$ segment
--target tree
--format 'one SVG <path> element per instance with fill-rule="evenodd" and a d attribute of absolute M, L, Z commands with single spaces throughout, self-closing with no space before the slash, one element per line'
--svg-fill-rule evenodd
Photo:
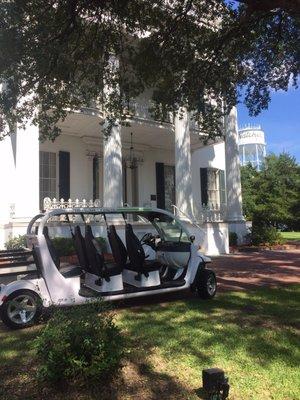
<path fill-rule="evenodd" d="M 256 185 L 258 178 L 259 172 L 250 164 L 241 167 L 241 177 L 242 187 L 243 209 L 243 213 L 247 220 L 252 220 L 256 204 L 257 198 L 257 189 Z"/>
<path fill-rule="evenodd" d="M 117 118 L 124 122 L 132 110 L 129 102 L 146 89 L 153 89 L 151 107 L 153 114 L 160 118 L 168 112 L 176 111 L 185 104 L 209 139 L 222 134 L 222 117 L 239 99 L 241 87 L 245 87 L 245 102 L 253 116 L 268 106 L 271 90 L 287 89 L 290 84 L 296 86 L 300 68 L 300 0 L 241 0 L 237 1 L 217 0 L 50 0 L 7 0 L 0 3 L 0 81 L 5 82 L 5 88 L 0 97 L 0 109 L 10 127 L 29 118 L 40 125 L 42 138 L 54 139 L 59 132 L 55 124 L 61 118 L 66 118 L 67 111 L 96 101 L 106 113 L 109 128 Z"/>
<path fill-rule="evenodd" d="M 300 229 L 300 212 L 299 208 L 300 200 L 300 167 L 296 162 L 295 158 L 286 153 L 283 153 L 278 156 L 272 154 L 266 157 L 265 164 L 262 171 L 258 172 L 250 165 L 242 167 L 241 173 L 242 181 L 242 190 L 244 210 L 247 219 L 255 219 L 269 225 L 277 228 Z"/>

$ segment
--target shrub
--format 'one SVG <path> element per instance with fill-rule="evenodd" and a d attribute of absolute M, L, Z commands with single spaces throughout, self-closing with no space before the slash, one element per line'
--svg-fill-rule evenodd
<path fill-rule="evenodd" d="M 267 218 L 264 218 L 264 214 L 258 212 L 253 215 L 251 236 L 252 244 L 257 245 L 263 244 L 272 245 L 282 243 L 282 238 L 280 233 L 275 227 L 271 225 Z"/>
<path fill-rule="evenodd" d="M 124 341 L 119 329 L 114 323 L 112 314 L 107 309 L 103 302 L 98 302 L 62 309 L 56 309 L 40 335 L 35 340 L 34 345 L 39 361 L 38 375 L 39 379 L 53 383 L 66 382 L 71 382 L 75 380 L 82 380 L 92 384 L 113 378 L 118 372 L 121 367 L 121 363 L 124 353 Z"/>
<path fill-rule="evenodd" d="M 229 232 L 229 246 L 236 246 L 238 242 L 238 236 L 236 232 Z"/>
<path fill-rule="evenodd" d="M 271 226 L 263 225 L 261 226 L 253 226 L 252 229 L 252 244 L 257 245 L 263 244 L 270 245 L 278 244 L 282 243 L 282 238 L 280 234 L 275 227 Z"/>
<path fill-rule="evenodd" d="M 102 252 L 106 252 L 107 250 L 107 243 L 105 238 L 103 237 L 95 237 L 95 238 L 99 244 L 101 248 Z"/>
<path fill-rule="evenodd" d="M 68 256 L 72 255 L 76 253 L 73 240 L 72 238 L 60 237 L 53 237 L 55 238 L 51 239 L 53 244 L 56 249 L 59 256 L 59 257 L 64 256 Z M 104 253 L 106 250 L 106 239 L 102 237 L 96 237 L 96 239 L 99 243 L 102 250 Z"/>
<path fill-rule="evenodd" d="M 26 236 L 27 235 L 19 235 L 19 236 L 11 238 L 6 242 L 4 246 L 8 250 L 22 249 L 27 247 Z"/>
<path fill-rule="evenodd" d="M 51 239 L 54 246 L 57 251 L 59 257 L 65 256 L 69 256 L 75 254 L 75 250 L 74 243 L 72 238 L 58 237 L 53 237 L 55 238 Z"/>

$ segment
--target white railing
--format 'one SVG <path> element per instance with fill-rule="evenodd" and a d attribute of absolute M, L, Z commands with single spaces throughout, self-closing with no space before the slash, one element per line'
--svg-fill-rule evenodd
<path fill-rule="evenodd" d="M 177 207 L 177 206 L 173 204 L 173 205 L 170 206 L 173 208 L 173 214 L 179 218 L 182 216 L 186 219 L 193 225 L 199 229 L 203 232 L 206 233 L 204 229 L 192 218 L 184 212 Z"/>
<path fill-rule="evenodd" d="M 206 222 L 223 222 L 226 217 L 226 211 L 227 209 L 226 204 L 215 204 L 205 205 L 203 204 L 200 209 L 197 213 L 193 218 L 182 211 L 176 205 L 172 205 L 174 215 L 177 215 L 178 217 L 182 216 L 186 219 L 192 224 L 202 229 L 200 225 Z M 198 225 L 197 220 L 199 223 Z"/>
<path fill-rule="evenodd" d="M 66 200 L 62 198 L 59 201 L 55 198 L 52 199 L 48 197 L 46 197 L 43 201 L 43 207 L 45 211 L 48 211 L 54 209 L 76 208 L 98 208 L 102 206 L 100 201 L 99 199 L 93 200 L 88 200 L 84 199 L 82 200 L 76 199 L 74 200 L 70 199 Z"/>
<path fill-rule="evenodd" d="M 200 208 L 199 213 L 199 219 L 203 222 L 221 222 L 225 221 L 227 208 L 226 204 L 211 204 L 207 205 L 203 204 Z"/>
<path fill-rule="evenodd" d="M 173 118 L 171 113 L 167 113 L 167 115 L 163 118 L 157 118 L 150 112 L 151 104 L 149 100 L 149 102 L 145 102 L 133 101 L 135 100 L 128 102 L 128 107 L 132 116 L 132 117 L 147 120 L 163 123 L 173 123 Z"/>

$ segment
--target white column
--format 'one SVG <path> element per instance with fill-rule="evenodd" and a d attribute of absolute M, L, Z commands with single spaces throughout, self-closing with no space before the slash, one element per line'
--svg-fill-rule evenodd
<path fill-rule="evenodd" d="M 15 202 L 15 217 L 20 219 L 27 218 L 31 218 L 39 212 L 39 128 L 28 122 L 25 127 L 25 129 L 18 127 L 17 131 L 16 150 L 16 177 L 14 194 Z"/>
<path fill-rule="evenodd" d="M 122 155 L 121 132 L 121 127 L 118 122 L 112 129 L 108 138 L 104 137 L 103 148 L 103 199 L 104 207 L 109 207 L 113 208 L 122 206 Z"/>
<path fill-rule="evenodd" d="M 193 209 L 192 177 L 191 174 L 191 156 L 190 141 L 189 118 L 186 108 L 183 108 L 176 114 L 174 123 L 175 133 L 175 181 L 176 201 L 176 205 L 181 211 L 192 219 L 194 218 Z"/>
<path fill-rule="evenodd" d="M 6 137 L 0 141 L 0 207 L 0 224 L 5 224 L 9 222 L 11 212 L 14 208 L 14 198 L 15 176 L 15 171 L 16 163 L 15 165 L 16 147 L 16 135 L 14 132 L 12 135 Z"/>
<path fill-rule="evenodd" d="M 225 119 L 225 151 L 226 173 L 227 210 L 227 218 L 228 222 L 243 221 L 244 219 L 242 211 L 242 200 L 241 187 L 240 166 L 239 157 L 238 136 L 237 115 L 237 111 L 236 107 L 233 107 L 228 115 Z"/>

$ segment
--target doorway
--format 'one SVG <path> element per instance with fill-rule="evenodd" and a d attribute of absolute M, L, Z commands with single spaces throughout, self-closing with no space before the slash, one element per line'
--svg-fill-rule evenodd
<path fill-rule="evenodd" d="M 156 163 L 156 180 L 157 202 L 157 207 L 160 208 L 165 209 L 172 212 L 172 205 L 175 204 L 175 165 L 167 165 L 163 163 Z"/>

